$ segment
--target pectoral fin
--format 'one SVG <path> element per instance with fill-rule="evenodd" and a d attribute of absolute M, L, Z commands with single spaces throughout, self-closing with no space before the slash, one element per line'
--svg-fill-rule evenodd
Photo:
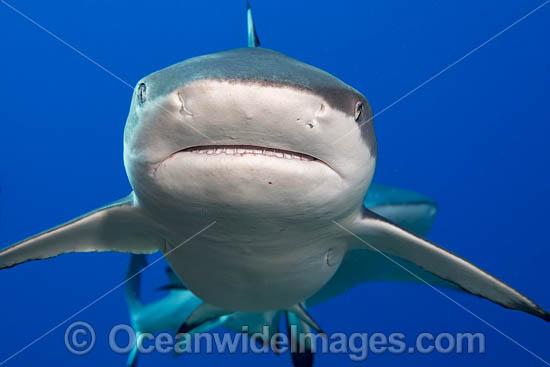
<path fill-rule="evenodd" d="M 127 197 L 116 202 L 91 212 L 59 226 L 36 235 L 6 248 L 0 251 L 0 269 L 14 266 L 27 261 L 50 258 L 61 254 L 75 252 L 89 252 L 110 251 L 136 253 L 152 253 L 162 248 L 164 241 L 149 222 L 134 205 L 133 193 Z"/>
<path fill-rule="evenodd" d="M 524 295 L 481 269 L 452 253 L 418 236 L 407 231 L 365 208 L 362 217 L 351 228 L 347 229 L 340 224 L 339 225 L 353 236 L 357 237 L 355 243 L 364 249 L 382 252 L 382 253 L 402 258 L 441 278 L 454 283 L 469 293 L 488 299 L 507 308 L 519 310 L 526 312 L 550 321 L 550 314 Z"/>

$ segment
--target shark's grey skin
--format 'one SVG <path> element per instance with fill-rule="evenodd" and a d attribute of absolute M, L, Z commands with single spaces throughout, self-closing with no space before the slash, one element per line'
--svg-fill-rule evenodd
<path fill-rule="evenodd" d="M 143 341 L 143 334 L 164 331 L 177 332 L 178 328 L 203 301 L 185 287 L 168 267 L 167 271 L 170 281 L 169 285 L 161 288 L 169 290 L 168 294 L 160 299 L 145 305 L 140 298 L 141 272 L 147 264 L 144 255 L 133 255 L 128 270 L 128 281 L 126 285 L 126 299 L 133 327 L 136 334 L 134 347 L 128 358 L 128 366 L 135 366 L 137 362 L 138 347 Z M 378 184 L 372 184 L 364 201 L 365 207 L 379 214 L 383 213 L 395 223 L 419 235 L 426 235 L 433 224 L 437 211 L 436 203 L 422 195 L 413 192 Z M 373 252 L 360 252 L 346 257 L 333 278 L 318 292 L 306 301 L 307 306 L 313 306 L 338 295 L 360 283 L 375 281 L 379 279 L 396 281 L 417 282 L 419 280 L 389 261 L 381 262 L 377 260 L 380 255 Z M 215 319 L 192 332 L 206 332 L 218 327 L 224 327 L 239 332 L 247 330 L 249 335 L 253 335 L 267 347 L 272 343 L 271 337 L 279 330 L 279 321 L 282 316 L 282 312 L 253 313 L 247 312 L 239 312 Z M 459 289 L 452 283 L 444 281 L 411 264 L 407 268 L 432 284 L 454 289 Z M 290 314 L 287 322 L 299 332 L 310 332 L 309 326 Z M 311 349 L 306 345 L 302 354 L 311 362 L 313 358 Z M 301 348 L 299 337 L 289 345 L 297 345 L 297 351 Z M 296 366 L 312 365 L 310 363 L 295 363 Z"/>
<path fill-rule="evenodd" d="M 370 106 L 362 94 L 330 74 L 277 52 L 261 48 L 244 48 L 193 58 L 149 75 L 137 83 L 124 133 L 124 163 L 133 191 L 128 197 L 55 228 L 15 244 L 0 252 L 0 268 L 10 267 L 29 260 L 47 258 L 68 252 L 113 251 L 136 253 L 162 252 L 175 272 L 192 292 L 204 302 L 190 314 L 180 331 L 189 331 L 215 318 L 236 312 L 273 312 L 286 309 L 316 330 L 320 330 L 303 308 L 303 302 L 314 295 L 332 279 L 346 257 L 373 251 L 399 258 L 472 293 L 508 308 L 520 310 L 550 321 L 550 314 L 516 290 L 465 260 L 395 224 L 363 206 L 362 202 L 374 174 L 377 154 L 377 144 Z M 389 261 L 381 256 L 377 261 Z"/>

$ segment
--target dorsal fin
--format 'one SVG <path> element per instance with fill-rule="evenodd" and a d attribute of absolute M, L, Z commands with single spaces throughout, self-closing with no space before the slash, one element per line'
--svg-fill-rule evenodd
<path fill-rule="evenodd" d="M 248 47 L 259 47 L 260 45 L 260 41 L 254 24 L 250 2 L 251 1 L 247 0 L 247 16 L 248 38 Z"/>

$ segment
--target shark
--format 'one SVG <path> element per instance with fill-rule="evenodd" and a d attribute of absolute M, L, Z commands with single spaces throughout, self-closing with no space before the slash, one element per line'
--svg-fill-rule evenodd
<path fill-rule="evenodd" d="M 168 291 L 167 295 L 146 305 L 141 298 L 141 273 L 147 266 L 145 255 L 132 255 L 127 272 L 128 281 L 125 285 L 125 296 L 134 332 L 133 347 L 128 357 L 127 366 L 136 366 L 140 348 L 145 340 L 144 335 L 168 330 L 175 334 L 186 318 L 203 302 L 184 285 L 170 267 L 165 268 L 170 283 L 157 289 Z M 271 347 L 276 354 L 282 353 L 276 346 L 274 337 L 279 331 L 280 321 L 284 318 L 289 338 L 289 345 L 296 347 L 289 351 L 295 367 L 313 366 L 314 352 L 310 339 L 299 337 L 300 333 L 306 334 L 311 332 L 310 326 L 287 312 L 258 313 L 246 312 L 237 312 L 230 315 L 222 317 L 193 330 L 192 333 L 205 333 L 221 327 L 237 332 L 245 331 L 251 338 L 255 338 L 259 348 Z M 372 183 L 364 200 L 365 207 L 387 218 L 418 235 L 427 235 L 437 215 L 437 203 L 421 194 L 394 187 Z M 347 254 L 333 278 L 314 295 L 305 301 L 306 307 L 313 307 L 339 295 L 359 284 L 380 280 L 417 283 L 420 281 L 406 271 L 402 271 L 389 261 L 377 261 L 380 254 L 362 251 L 356 254 Z M 425 280 L 429 279 L 430 284 L 449 289 L 460 291 L 454 284 L 443 280 L 423 271 L 412 264 L 396 258 L 402 266 L 412 269 Z"/>
<path fill-rule="evenodd" d="M 362 204 L 374 177 L 377 158 L 377 141 L 371 106 L 364 95 L 332 74 L 273 50 L 261 47 L 248 5 L 249 46 L 191 58 L 148 75 L 136 83 L 124 132 L 124 165 L 132 190 L 126 197 L 0 250 L 0 268 L 9 268 L 30 260 L 47 259 L 64 253 L 111 251 L 138 254 L 161 252 L 178 278 L 201 301 L 180 326 L 178 332 L 187 333 L 215 320 L 239 312 L 270 314 L 282 310 L 319 333 L 323 330 L 307 311 L 304 302 L 315 295 L 336 276 L 345 258 L 377 253 L 385 255 L 369 265 L 376 269 L 379 262 L 394 258 L 414 265 L 417 270 L 507 308 L 522 311 L 550 322 L 550 313 L 511 286 L 459 256 L 392 221 L 391 209 L 377 213 Z M 394 276 L 381 271 L 379 278 Z"/>

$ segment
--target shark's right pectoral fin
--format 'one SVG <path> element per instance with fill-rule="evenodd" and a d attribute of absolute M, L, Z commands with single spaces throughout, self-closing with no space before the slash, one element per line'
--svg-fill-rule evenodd
<path fill-rule="evenodd" d="M 147 220 L 134 205 L 134 197 L 132 193 L 129 196 L 116 202 L 91 212 L 59 226 L 36 235 L 6 248 L 0 251 L 0 269 L 14 266 L 27 261 L 50 258 L 61 254 L 75 252 L 93 252 L 110 251 L 134 253 L 152 253 L 163 248 L 164 241 Z"/>
<path fill-rule="evenodd" d="M 550 321 L 550 314 L 518 291 L 479 268 L 456 255 L 390 222 L 384 218 L 365 208 L 361 219 L 357 221 L 349 233 L 359 242 L 356 248 L 378 252 L 382 254 L 399 257 L 417 265 L 425 271 L 433 274 L 447 281 L 455 284 L 469 293 L 488 299 L 507 308 L 520 310 Z M 390 257 L 386 256 L 388 261 L 392 261 Z M 403 271 L 410 271 L 402 267 Z M 396 263 L 397 268 L 401 266 Z"/>

